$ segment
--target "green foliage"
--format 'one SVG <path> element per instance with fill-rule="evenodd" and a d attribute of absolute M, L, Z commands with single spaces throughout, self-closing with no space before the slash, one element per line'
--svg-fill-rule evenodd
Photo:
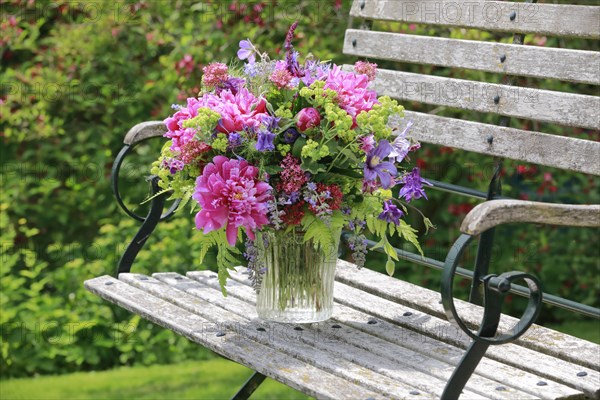
<path fill-rule="evenodd" d="M 239 364 L 220 358 L 198 362 L 186 362 L 175 365 L 157 365 L 149 367 L 122 367 L 114 370 L 94 373 L 76 373 L 67 375 L 5 380 L 0 381 L 0 396 L 4 399 L 21 399 L 25 400 L 36 399 L 69 399 L 76 398 L 80 400 L 113 399 L 156 399 L 160 398 L 187 399 L 226 399 L 234 395 L 236 390 L 253 374 L 251 370 Z M 307 399 L 308 397 L 297 391 L 270 379 L 266 379 L 251 398 L 262 399 Z"/>

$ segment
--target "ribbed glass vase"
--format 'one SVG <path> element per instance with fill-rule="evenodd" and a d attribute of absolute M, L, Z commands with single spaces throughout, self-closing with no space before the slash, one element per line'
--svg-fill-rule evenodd
<path fill-rule="evenodd" d="M 266 268 L 257 298 L 257 311 L 260 318 L 267 320 L 290 323 L 307 323 L 323 321 L 331 317 L 333 306 L 333 287 L 339 240 L 341 231 L 334 235 L 334 245 L 327 249 L 322 249 L 316 246 L 312 240 L 303 243 L 303 233 L 294 231 L 286 233 L 279 231 L 262 232 L 265 240 L 256 240 L 258 255 Z"/>

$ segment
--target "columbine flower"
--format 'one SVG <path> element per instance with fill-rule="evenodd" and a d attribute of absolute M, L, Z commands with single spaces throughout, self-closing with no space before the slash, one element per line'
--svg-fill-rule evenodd
<path fill-rule="evenodd" d="M 432 184 L 424 179 L 420 175 L 419 168 L 415 167 L 412 172 L 408 173 L 401 177 L 399 183 L 404 184 L 399 193 L 399 197 L 404 198 L 408 202 L 414 199 L 418 199 L 424 196 L 427 200 L 427 197 L 423 188 L 423 184 L 428 184 L 426 185 L 432 186 Z"/>
<path fill-rule="evenodd" d="M 215 87 L 220 84 L 224 82 L 229 78 L 227 65 L 222 63 L 211 63 L 203 68 L 203 73 L 202 82 L 205 86 L 210 87 Z"/>
<path fill-rule="evenodd" d="M 250 41 L 248 40 L 240 40 L 239 45 L 240 49 L 238 50 L 237 55 L 240 60 L 243 60 L 248 59 L 249 64 L 254 64 L 255 62 L 255 52 L 254 47 Z"/>
<path fill-rule="evenodd" d="M 358 141 L 360 145 L 360 149 L 366 153 L 370 152 L 374 147 L 375 144 L 374 135 L 370 135 L 364 136 L 359 138 Z"/>
<path fill-rule="evenodd" d="M 402 211 L 397 206 L 393 204 L 392 200 L 386 200 L 383 205 L 383 210 L 378 217 L 378 219 L 383 220 L 389 223 L 393 223 L 397 226 L 400 222 L 400 218 L 404 215 Z"/>
<path fill-rule="evenodd" d="M 294 143 L 299 136 L 300 135 L 298 131 L 294 128 L 289 128 L 282 134 L 282 139 L 285 143 L 289 144 Z"/>
<path fill-rule="evenodd" d="M 392 186 L 393 179 L 397 173 L 396 168 L 392 162 L 383 162 L 381 161 L 390 154 L 392 148 L 388 141 L 384 140 L 381 140 L 376 148 L 372 150 L 367 154 L 367 158 L 364 167 L 364 177 L 366 181 L 374 181 L 378 176 L 381 182 L 381 185 L 385 190 Z"/>
<path fill-rule="evenodd" d="M 276 135 L 266 130 L 262 130 L 258 132 L 258 139 L 256 145 L 257 150 L 262 152 L 267 151 L 271 151 L 275 149 L 275 147 L 273 142 Z"/>
<path fill-rule="evenodd" d="M 236 95 L 240 89 L 244 86 L 246 80 L 239 78 L 228 78 L 227 80 L 218 85 L 215 89 L 215 94 L 219 95 L 224 90 L 228 90 L 234 95 Z"/>
<path fill-rule="evenodd" d="M 226 234 L 228 242 L 231 246 L 235 245 L 239 227 L 244 227 L 248 236 L 251 240 L 255 239 L 254 231 L 269 223 L 267 216 L 268 210 L 267 202 L 271 199 L 271 186 L 257 179 L 259 169 L 250 165 L 245 161 L 231 160 L 223 156 L 216 156 L 211 163 L 207 164 L 203 170 L 202 175 L 196 179 L 196 185 L 193 197 L 200 205 L 202 209 L 197 214 L 195 220 L 197 229 L 202 229 L 204 234 L 217 230 L 226 225 Z"/>
<path fill-rule="evenodd" d="M 297 121 L 296 125 L 301 132 L 303 132 L 311 128 L 319 126 L 321 122 L 321 118 L 319 112 L 314 108 L 303 108 L 297 115 Z"/>
<path fill-rule="evenodd" d="M 413 124 L 413 121 L 410 121 L 407 125 L 405 129 L 396 137 L 392 143 L 392 150 L 389 156 L 393 162 L 400 163 L 404 159 L 411 149 L 411 142 L 406 138 L 406 134 L 410 128 Z"/>
<path fill-rule="evenodd" d="M 377 70 L 377 65 L 378 64 L 361 61 L 357 61 L 354 66 L 354 70 L 359 74 L 362 74 L 367 75 L 369 81 L 373 81 L 375 78 Z"/>

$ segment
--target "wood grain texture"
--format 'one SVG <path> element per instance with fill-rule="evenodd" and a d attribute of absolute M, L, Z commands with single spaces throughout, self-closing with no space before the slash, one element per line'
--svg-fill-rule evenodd
<path fill-rule="evenodd" d="M 556 123 L 563 125 L 596 129 L 600 129 L 600 97 L 496 84 L 412 73 L 382 69 L 378 69 L 376 78 L 371 87 L 380 95 L 385 95 L 405 101 L 412 101 L 500 115 Z M 345 70 L 352 69 L 347 64 Z M 498 103 L 494 100 L 498 95 Z"/>
<path fill-rule="evenodd" d="M 525 4 L 521 2 L 497 1 L 471 1 L 439 0 L 434 2 L 430 0 L 413 0 L 409 1 L 387 0 L 354 0 L 349 14 L 354 17 L 373 20 L 400 21 L 411 23 L 471 28 L 492 31 L 523 33 L 533 33 L 541 35 L 595 38 L 600 38 L 600 7 L 550 4 Z M 514 10 L 516 19 L 511 20 L 509 16 Z"/>
<path fill-rule="evenodd" d="M 346 340 L 358 346 L 366 346 L 370 353 L 390 358 L 396 361 L 401 369 L 416 369 L 434 375 L 447 376 L 448 364 L 454 366 L 459 362 L 464 352 L 465 347 L 447 343 L 449 337 L 454 335 L 454 331 L 445 330 L 443 325 L 426 326 L 415 310 L 413 316 L 407 317 L 402 315 L 410 309 L 395 307 L 399 317 L 391 322 L 377 318 L 377 323 L 369 325 L 368 321 L 373 320 L 373 315 L 342 304 L 346 296 L 336 294 L 336 302 L 332 319 L 329 323 L 352 329 L 348 335 L 344 336 L 343 330 L 336 334 L 337 338 Z M 547 377 L 533 373 L 492 360 L 484 359 L 467 385 L 467 389 L 495 398 L 530 398 L 534 397 L 547 398 L 558 398 L 573 395 L 578 392 L 555 381 L 541 389 L 536 383 Z M 247 277 L 242 274 L 234 273 L 228 287 L 230 295 L 251 304 L 255 304 L 255 294 L 248 284 Z M 210 271 L 190 272 L 187 275 L 204 284 L 213 286 L 217 291 L 218 285 Z M 498 385 L 505 386 L 506 391 L 496 392 Z M 403 320 L 412 320 L 413 324 L 404 326 Z M 357 301 L 370 300 L 359 295 Z M 319 324 L 326 332 L 328 324 Z M 359 341 L 356 337 L 366 337 L 364 342 Z M 468 341 L 468 337 L 464 336 L 464 346 Z M 438 320 L 441 323 L 451 325 L 446 321 Z M 339 286 L 336 282 L 336 292 Z"/>
<path fill-rule="evenodd" d="M 539 47 L 422 36 L 406 34 L 347 29 L 343 49 L 344 54 L 378 59 L 479 70 L 511 75 L 556 79 L 565 81 L 595 84 L 600 84 L 600 75 L 597 68 L 600 63 L 600 52 Z M 499 61 L 502 55 L 507 56 L 504 62 Z"/>
<path fill-rule="evenodd" d="M 600 227 L 600 205 L 581 205 L 553 204 L 519 200 L 492 200 L 480 204 L 470 211 L 463 221 L 461 227 L 461 232 L 473 235 L 478 235 L 495 226 L 508 223 L 519 222 L 526 222 L 553 225 L 588 227 Z"/>
<path fill-rule="evenodd" d="M 411 308 L 421 313 L 446 321 L 445 313 L 441 301 L 441 296 L 439 292 L 428 289 L 400 280 L 391 278 L 383 274 L 365 268 L 358 270 L 355 265 L 338 259 L 336 270 L 336 281 L 383 299 L 389 300 L 397 304 Z M 551 365 L 564 369 L 565 376 L 574 373 L 572 369 L 573 364 L 583 366 L 590 370 L 600 370 L 600 345 L 569 335 L 534 324 L 515 344 L 521 347 L 549 355 L 550 359 L 544 358 L 539 360 L 566 360 L 568 364 L 555 363 L 555 361 L 547 361 Z M 462 319 L 471 326 L 478 326 L 482 319 L 483 308 L 455 298 L 455 306 Z M 518 320 L 507 315 L 503 315 L 500 324 L 500 329 L 506 330 L 515 324 Z M 469 341 L 459 330 L 450 336 L 460 341 Z M 597 381 L 596 388 L 600 387 L 600 373 L 593 373 L 592 372 L 590 383 Z M 510 345 L 491 347 L 503 352 L 511 349 Z M 518 346 L 514 358 L 518 356 Z M 508 354 L 509 358 L 514 355 Z"/>
<path fill-rule="evenodd" d="M 138 124 L 131 128 L 126 135 L 124 140 L 124 144 L 133 145 L 142 141 L 146 139 L 159 136 L 163 136 L 167 131 L 166 127 L 162 121 L 147 121 Z"/>
<path fill-rule="evenodd" d="M 400 127 L 405 126 L 408 121 L 414 121 L 409 135 L 419 141 L 436 144 L 479 153 L 528 162 L 536 164 L 589 174 L 600 175 L 600 142 L 571 138 L 548 134 L 462 120 L 409 111 L 405 111 L 404 121 L 392 121 L 393 126 Z"/>
<path fill-rule="evenodd" d="M 202 317 L 154 296 L 149 293 L 108 276 L 102 276 L 85 282 L 85 287 L 92 292 L 150 321 L 173 331 L 222 355 L 314 397 L 330 399 L 365 399 L 370 397 L 379 399 L 388 397 L 373 392 L 272 348 L 259 343 L 231 329 L 227 330 L 228 326 Z M 217 336 L 218 332 L 226 334 L 222 336 Z M 148 282 L 149 286 L 156 284 Z"/>

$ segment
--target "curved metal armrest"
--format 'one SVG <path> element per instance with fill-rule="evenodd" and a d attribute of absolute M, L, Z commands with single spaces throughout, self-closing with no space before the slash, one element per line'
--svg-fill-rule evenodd
<path fill-rule="evenodd" d="M 490 200 L 476 206 L 464 219 L 461 226 L 461 232 L 471 235 L 478 235 L 489 229 L 502 224 L 514 222 L 526 222 L 546 224 L 586 227 L 595 227 L 600 226 L 600 205 L 580 205 L 556 204 L 517 200 Z"/>
<path fill-rule="evenodd" d="M 124 139 L 124 144 L 127 145 L 132 146 L 144 140 L 154 137 L 158 136 L 162 136 L 168 131 L 163 121 L 147 121 L 138 124 L 134 126 L 129 130 Z"/>

